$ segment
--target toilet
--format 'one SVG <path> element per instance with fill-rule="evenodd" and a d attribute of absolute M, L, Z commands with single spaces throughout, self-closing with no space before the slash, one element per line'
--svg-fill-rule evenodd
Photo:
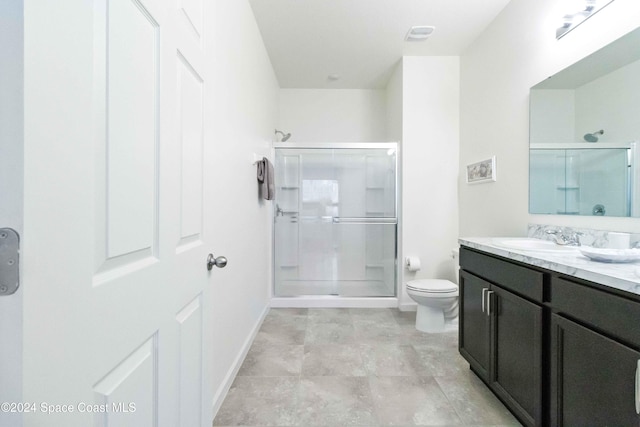
<path fill-rule="evenodd" d="M 456 326 L 458 311 L 458 286 L 451 281 L 438 279 L 421 279 L 407 282 L 406 287 L 407 293 L 418 305 L 416 319 L 416 329 L 423 332 L 434 333 L 441 333 Z"/>
<path fill-rule="evenodd" d="M 416 329 L 423 332 L 432 333 L 438 333 L 457 329 L 458 311 L 458 298 L 459 292 L 458 285 L 448 280 L 436 279 L 420 279 L 406 282 L 406 289 L 407 293 L 417 304 Z M 453 251 L 453 256 L 455 263 L 455 270 L 458 271 L 457 260 L 457 251 Z"/>

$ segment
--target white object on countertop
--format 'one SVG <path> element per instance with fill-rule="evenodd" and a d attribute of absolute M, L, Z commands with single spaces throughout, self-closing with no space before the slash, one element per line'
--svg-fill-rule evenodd
<path fill-rule="evenodd" d="M 607 237 L 609 245 L 608 247 L 614 249 L 629 249 L 630 245 L 630 233 L 611 232 L 607 232 Z"/>
<path fill-rule="evenodd" d="M 594 261 L 613 263 L 622 263 L 640 260 L 640 249 L 616 249 L 604 248 L 580 247 L 579 249 L 582 254 Z"/>

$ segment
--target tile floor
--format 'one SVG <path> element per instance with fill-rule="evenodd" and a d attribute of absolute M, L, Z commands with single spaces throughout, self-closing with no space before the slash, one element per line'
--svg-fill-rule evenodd
<path fill-rule="evenodd" d="M 415 330 L 415 313 L 401 312 L 395 309 L 271 309 L 264 322 L 214 422 L 213 426 L 415 426 L 520 426 L 518 422 L 472 372 L 457 350 L 457 332 L 441 334 L 426 334 Z"/>

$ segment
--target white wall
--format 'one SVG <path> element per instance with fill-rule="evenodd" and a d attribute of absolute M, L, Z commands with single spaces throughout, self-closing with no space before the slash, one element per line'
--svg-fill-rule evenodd
<path fill-rule="evenodd" d="M 216 269 L 210 284 L 214 289 L 213 323 L 214 327 L 213 346 L 214 360 L 209 362 L 213 375 L 215 391 L 214 408 L 221 403 L 239 362 L 256 326 L 268 305 L 271 273 L 271 201 L 259 200 L 255 166 L 251 164 L 253 154 L 268 155 L 277 117 L 278 84 L 247 0 L 222 0 L 211 3 L 215 6 L 207 12 L 211 23 L 207 41 L 208 64 L 216 80 L 207 89 L 205 101 L 206 114 L 208 118 L 205 140 L 216 147 L 215 171 L 216 179 L 204 189 L 217 196 L 212 211 L 216 212 L 214 223 L 219 224 L 215 233 L 215 255 L 225 255 L 230 262 L 225 269 Z"/>
<path fill-rule="evenodd" d="M 23 186 L 24 152 L 22 143 L 24 139 L 23 128 L 23 72 L 24 68 L 23 47 L 23 0 L 0 0 L 0 94 L 0 227 L 11 227 L 22 236 L 23 232 Z M 0 402 L 22 402 L 22 383 L 21 379 L 23 347 L 21 342 L 23 294 L 21 287 L 14 295 L 0 297 Z M 18 427 L 22 425 L 21 414 L 0 412 L 0 427 Z"/>
<path fill-rule="evenodd" d="M 531 92 L 530 131 L 530 143 L 550 143 L 585 142 L 583 135 L 605 128 L 604 135 L 599 136 L 599 142 L 627 142 L 640 139 L 640 123 L 633 119 L 633 112 L 636 108 L 637 100 L 640 96 L 640 61 L 636 61 L 574 89 L 538 89 Z"/>
<path fill-rule="evenodd" d="M 402 148 L 403 130 L 403 62 L 401 59 L 396 66 L 387 84 L 386 91 L 386 124 L 387 140 L 399 142 Z M 402 247 L 403 221 L 402 203 L 397 203 L 397 210 L 398 224 L 396 230 L 398 265 L 395 278 L 397 282 L 398 296 L 401 303 L 407 296 L 403 289 L 404 285 L 402 280 L 403 276 Z M 402 177 L 403 161 L 403 152 L 401 148 L 397 154 L 397 162 L 399 169 L 397 186 L 398 192 L 397 196 L 401 201 L 403 185 Z"/>
<path fill-rule="evenodd" d="M 532 91 L 531 96 L 531 102 L 530 119 L 531 123 L 530 130 L 531 134 L 530 139 L 530 143 L 555 143 L 564 144 L 575 141 L 575 90 L 545 89 Z"/>
<path fill-rule="evenodd" d="M 398 142 L 402 140 L 403 124 L 403 70 L 402 61 L 398 62 L 390 78 L 386 88 L 386 132 L 387 136 L 386 140 Z"/>
<path fill-rule="evenodd" d="M 628 231 L 640 231 L 640 220 L 628 218 L 609 218 L 528 215 L 528 146 L 529 88 L 551 75 L 618 38 L 638 26 L 640 19 L 640 3 L 636 0 L 616 0 L 559 40 L 555 40 L 555 27 L 562 13 L 556 0 L 512 0 L 488 28 L 466 51 L 461 58 L 461 112 L 460 201 L 460 234 L 464 236 L 486 236 L 525 235 L 527 222 L 534 222 Z M 498 182 L 489 184 L 467 185 L 464 181 L 464 165 L 489 157 L 496 154 Z"/>
<path fill-rule="evenodd" d="M 278 130 L 293 133 L 290 142 L 381 142 L 386 140 L 386 92 L 382 90 L 336 89 L 280 89 Z"/>
<path fill-rule="evenodd" d="M 457 246 L 458 228 L 458 205 L 457 182 L 459 155 L 459 57 L 404 57 L 402 66 L 403 80 L 402 107 L 402 155 L 403 159 L 402 172 L 402 245 L 400 263 L 407 256 L 417 256 L 421 258 L 422 269 L 416 273 L 407 272 L 402 263 L 400 305 L 405 306 L 414 303 L 406 293 L 404 283 L 408 280 L 426 278 L 454 279 L 455 271 L 451 251 Z"/>
<path fill-rule="evenodd" d="M 640 139 L 640 121 L 636 119 L 640 94 L 640 61 L 636 61 L 630 64 L 580 87 L 575 90 L 576 114 L 575 132 L 577 141 L 583 142 L 583 135 L 603 128 L 606 132 L 599 138 L 599 142 L 627 142 Z"/>

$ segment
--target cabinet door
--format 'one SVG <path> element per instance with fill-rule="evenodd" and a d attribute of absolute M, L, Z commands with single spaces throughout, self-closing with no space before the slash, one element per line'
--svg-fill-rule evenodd
<path fill-rule="evenodd" d="M 542 324 L 543 308 L 497 286 L 492 285 L 490 294 L 491 330 L 492 335 L 490 381 L 491 386 L 525 425 L 537 426 L 542 424 L 542 362 Z"/>
<path fill-rule="evenodd" d="M 488 380 L 490 353 L 490 319 L 486 312 L 483 290 L 488 291 L 491 284 L 463 270 L 460 273 L 460 302 L 459 349 L 461 354 L 470 364 L 477 374 L 483 378 Z"/>
<path fill-rule="evenodd" d="M 558 315 L 552 314 L 551 324 L 551 426 L 640 426 L 640 417 L 636 412 L 636 408 L 638 396 L 636 390 L 640 352 L 634 350 Z"/>

